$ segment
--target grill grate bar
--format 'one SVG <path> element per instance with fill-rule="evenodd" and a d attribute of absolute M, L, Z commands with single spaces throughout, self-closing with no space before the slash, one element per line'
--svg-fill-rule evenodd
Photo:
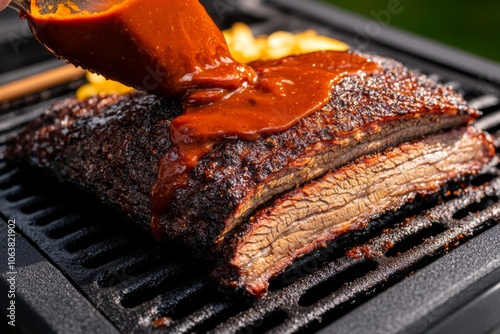
<path fill-rule="evenodd" d="M 33 224 L 45 228 L 49 230 L 56 227 L 52 227 L 53 224 L 64 221 L 65 224 L 70 224 L 74 221 L 75 217 L 80 216 L 76 213 L 72 213 L 68 208 L 64 206 L 59 203 L 54 203 L 56 204 L 50 206 L 45 209 L 39 210 L 33 213 Z"/>
<path fill-rule="evenodd" d="M 77 254 L 78 260 L 85 267 L 89 269 L 93 269 L 117 260 L 121 257 L 126 255 L 133 251 L 136 246 L 129 240 L 120 237 L 116 237 L 99 242 L 92 245 Z"/>
<path fill-rule="evenodd" d="M 68 252 L 77 256 L 91 256 L 95 253 L 90 254 L 92 251 L 91 247 L 96 245 L 100 248 L 100 243 L 106 243 L 109 236 L 101 229 L 103 228 L 96 224 L 84 224 L 87 222 L 83 220 L 75 219 L 75 227 L 82 226 L 78 229 L 74 229 L 70 224 L 65 225 L 61 230 L 54 229 L 49 232 L 49 237 L 60 236 L 61 241 Z"/>
<path fill-rule="evenodd" d="M 4 191 L 14 187 L 17 187 L 19 185 L 19 181 L 21 178 L 21 176 L 18 170 L 10 170 L 0 175 L 0 191 Z"/>
<path fill-rule="evenodd" d="M 475 126 L 479 128 L 479 129 L 488 130 L 495 128 L 500 126 L 500 112 L 490 114 L 486 115 L 480 119 L 475 122 Z M 498 111 L 500 111 L 500 106 L 498 106 Z"/>
<path fill-rule="evenodd" d="M 18 111 L 14 111 L 0 116 L 0 133 L 5 132 L 10 133 L 16 130 L 22 129 L 22 127 L 35 118 L 42 114 L 45 110 L 42 108 L 38 109 L 33 109 L 28 111 L 24 113 L 18 114 Z"/>
<path fill-rule="evenodd" d="M 66 238 L 72 239 L 74 234 L 88 226 L 84 220 L 84 218 L 81 214 L 75 213 L 70 213 L 65 210 L 56 210 L 50 215 L 36 221 L 37 225 L 45 226 L 44 230 L 47 236 L 52 239 L 57 240 L 62 240 L 63 243 Z"/>
<path fill-rule="evenodd" d="M 138 276 L 149 272 L 161 264 L 171 260 L 166 256 L 150 250 L 140 249 L 126 257 L 123 257 L 120 262 L 115 262 L 108 272 L 103 273 L 97 281 L 100 287 L 104 287 L 125 286 L 129 280 L 135 279 Z"/>
<path fill-rule="evenodd" d="M 11 166 L 4 161 L 0 161 L 0 174 L 4 174 L 11 170 L 12 170 Z"/>
<path fill-rule="evenodd" d="M 192 313 L 183 321 L 178 321 L 168 329 L 168 332 L 173 333 L 180 333 L 178 334 L 197 332 L 197 328 L 204 330 L 211 330 L 217 324 L 220 317 L 224 320 L 228 315 L 235 316 L 237 312 L 242 306 L 232 301 L 221 301 L 217 302 L 213 302 L 206 305 L 202 308 Z"/>
<path fill-rule="evenodd" d="M 178 281 L 188 269 L 183 263 L 169 263 L 167 262 L 142 275 L 137 278 L 125 283 L 123 288 L 123 294 L 122 305 L 130 308 L 141 304 L 143 300 L 146 301 L 152 299 L 152 296 L 147 296 L 149 291 L 154 291 L 156 290 L 161 291 L 165 289 L 158 287 L 170 288 L 177 283 L 180 283 Z"/>
<path fill-rule="evenodd" d="M 470 106 L 477 109 L 482 110 L 496 106 L 500 104 L 500 100 L 498 96 L 491 94 L 486 94 L 488 95 L 483 95 L 477 98 L 475 98 L 469 101 L 468 102 Z"/>
<path fill-rule="evenodd" d="M 168 292 L 158 297 L 158 313 L 157 317 L 162 314 L 166 314 L 173 318 L 183 318 L 184 316 L 182 308 L 196 308 L 191 311 L 196 311 L 198 304 L 201 304 L 206 301 L 206 293 L 211 286 L 211 285 L 206 276 L 200 276 L 188 280 L 187 282 L 184 280 L 182 285 L 172 289 L 169 287 Z M 189 305 L 189 303 L 193 303 L 195 305 Z M 208 304 L 211 301 L 207 301 Z M 190 315 L 193 312 L 189 312 Z"/>

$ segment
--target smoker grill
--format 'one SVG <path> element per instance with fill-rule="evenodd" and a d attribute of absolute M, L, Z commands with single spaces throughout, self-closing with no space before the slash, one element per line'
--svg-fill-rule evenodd
<path fill-rule="evenodd" d="M 7 235 L 7 221 L 15 219 L 17 228 L 17 265 L 16 329 L 21 332 L 102 333 L 189 333 L 193 332 L 290 333 L 334 332 L 339 333 L 500 333 L 500 187 L 499 158 L 490 164 L 480 175 L 461 184 L 449 184 L 439 194 L 407 205 L 370 223 L 367 229 L 338 239 L 325 248 L 303 258 L 272 282 L 269 294 L 258 302 L 220 291 L 207 277 L 211 264 L 190 257 L 180 250 L 156 245 L 150 236 L 104 207 L 92 197 L 50 178 L 44 179 L 10 165 L 1 156 L 7 139 L 54 101 L 72 92 L 81 80 L 3 104 L 0 108 L 0 216 L 2 237 Z M 241 20 L 249 23 L 257 34 L 280 30 L 296 31 L 312 28 L 348 42 L 353 46 L 398 59 L 411 68 L 427 74 L 460 90 L 470 103 L 485 113 L 476 125 L 493 134 L 500 148 L 500 66 L 382 26 L 378 23 L 309 1 L 272 0 L 267 1 L 208 1 L 207 8 L 222 28 Z M 55 65 L 27 42 L 32 58 L 43 62 L 29 67 L 30 72 Z M 0 66 L 3 77 L 14 78 L 27 70 L 23 62 L 23 70 L 8 71 Z M 3 313 L 7 295 L 2 291 L 0 297 Z M 6 254 L 6 242 L 1 241 L 2 254 Z M 7 267 L 2 267 L 2 277 L 7 278 Z M 3 291 L 8 287 L 3 278 L 0 283 Z M 17 19 L 12 21 L 16 29 L 21 29 Z M 10 48 L 2 44 L 2 52 Z"/>

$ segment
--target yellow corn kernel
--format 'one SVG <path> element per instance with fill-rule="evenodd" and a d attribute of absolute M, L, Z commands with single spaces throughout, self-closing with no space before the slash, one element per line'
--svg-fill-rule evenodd
<path fill-rule="evenodd" d="M 99 94 L 111 94 L 109 93 L 125 94 L 133 91 L 133 88 L 124 85 L 118 82 L 111 80 L 109 80 L 102 76 L 93 73 L 87 72 L 86 76 L 88 83 L 83 85 L 77 90 L 76 95 L 78 99 L 83 100 L 92 96 Z"/>
<path fill-rule="evenodd" d="M 268 36 L 260 36 L 255 38 L 249 26 L 242 23 L 236 23 L 229 29 L 223 32 L 227 42 L 230 51 L 235 60 L 239 62 L 246 63 L 257 60 L 275 59 L 293 55 L 301 54 L 324 50 L 337 51 L 345 51 L 349 50 L 349 46 L 345 43 L 329 37 L 319 35 L 313 30 L 309 30 L 295 34 L 283 31 L 277 31 Z"/>
<path fill-rule="evenodd" d="M 308 53 L 322 50 L 337 51 L 345 51 L 349 49 L 348 45 L 340 41 L 336 40 L 323 36 L 315 36 L 313 37 L 302 37 L 297 39 L 297 43 L 298 49 L 300 53 Z"/>

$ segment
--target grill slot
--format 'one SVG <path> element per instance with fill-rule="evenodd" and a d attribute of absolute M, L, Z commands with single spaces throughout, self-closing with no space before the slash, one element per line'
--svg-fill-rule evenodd
<path fill-rule="evenodd" d="M 477 176 L 471 180 L 471 185 L 475 186 L 479 186 L 490 182 L 494 180 L 494 179 L 498 177 L 498 175 L 493 172 L 495 171 L 490 171 L 492 172 L 486 172 Z"/>
<path fill-rule="evenodd" d="M 95 243 L 81 251 L 82 255 L 80 258 L 83 267 L 90 269 L 98 268 L 129 254 L 137 248 L 136 244 L 124 238 L 116 237 L 118 238 L 109 239 Z"/>
<path fill-rule="evenodd" d="M 103 277 L 98 280 L 99 287 L 113 287 L 141 274 L 146 273 L 165 262 L 169 261 L 168 257 L 164 256 L 159 256 L 150 251 L 148 252 L 141 250 L 125 258 L 123 262 L 117 265 L 109 272 L 103 274 Z M 155 256 L 153 259 L 151 255 Z"/>
<path fill-rule="evenodd" d="M 41 226 L 54 225 L 52 224 L 57 223 L 60 221 L 64 221 L 64 225 L 68 224 L 72 221 L 71 217 L 67 217 L 72 213 L 68 208 L 61 206 L 56 206 L 50 207 L 37 212 L 35 216 L 34 214 L 33 220 L 36 225 Z M 59 233 L 63 233 L 63 231 L 58 231 Z"/>
<path fill-rule="evenodd" d="M 487 208 L 492 206 L 499 202 L 499 198 L 496 196 L 486 196 L 479 201 L 471 204 L 465 208 L 458 211 L 453 215 L 453 219 L 461 219 L 465 218 L 470 215 L 483 211 Z"/>
<path fill-rule="evenodd" d="M 445 231 L 445 229 L 441 224 L 432 223 L 430 226 L 426 227 L 421 230 L 417 232 L 412 234 L 403 240 L 394 245 L 392 242 L 388 242 L 385 247 L 389 249 L 385 255 L 389 257 L 395 257 L 413 248 L 418 245 L 422 244 L 425 240 L 429 238 L 434 237 Z"/>
<path fill-rule="evenodd" d="M 162 297 L 163 303 L 159 314 L 167 314 L 171 315 L 172 320 L 180 321 L 184 318 L 190 318 L 192 314 L 207 307 L 212 307 L 217 304 L 212 301 L 217 300 L 217 296 L 215 287 L 208 283 L 206 278 L 200 277 L 191 281 L 187 284 L 185 284 L 176 289 L 171 291 L 170 295 L 176 299 L 175 302 Z M 227 309 L 219 307 L 219 312 Z M 179 296 L 180 298 L 176 298 L 174 297 Z"/>
<path fill-rule="evenodd" d="M 0 176 L 6 176 L 4 175 L 11 171 L 12 171 L 12 166 L 11 166 L 5 162 L 4 161 L 0 161 Z"/>
<path fill-rule="evenodd" d="M 57 240 L 63 239 L 85 228 L 87 225 L 82 216 L 78 214 L 71 214 L 64 210 L 55 210 L 52 214 L 50 221 L 49 218 L 51 216 L 45 216 L 44 219 L 46 223 L 50 223 L 46 230 L 47 237 Z M 40 219 L 36 222 L 40 225 Z"/>
<path fill-rule="evenodd" d="M 354 281 L 374 270 L 378 267 L 377 263 L 369 260 L 362 260 L 364 261 L 359 261 L 343 270 L 337 275 L 331 276 L 324 282 L 306 291 L 298 301 L 298 305 L 305 307 L 312 306 L 322 299 L 330 295 L 334 292 L 339 290 L 342 286 Z"/>
<path fill-rule="evenodd" d="M 80 81 L 1 106 L 0 124 L 0 215 L 17 221 L 21 233 L 35 243 L 119 330 L 129 333 L 190 333 L 194 332 L 289 333 L 312 333 L 336 322 L 428 265 L 466 242 L 474 242 L 475 237 L 498 226 L 500 217 L 500 179 L 497 161 L 464 188 L 452 183 L 438 195 L 418 200 L 393 213 L 387 214 L 371 222 L 366 229 L 335 240 L 326 248 L 301 258 L 283 274 L 273 280 L 269 295 L 258 301 L 220 292 L 208 278 L 210 264 L 188 257 L 179 250 L 155 246 L 151 237 L 100 205 L 93 199 L 70 187 L 53 185 L 53 179 L 45 183 L 35 179 L 2 160 L 6 139 L 53 102 L 53 98 L 71 92 Z M 485 113 L 476 125 L 494 134 L 500 147 L 500 88 L 484 81 L 478 86 L 478 78 L 399 51 L 386 45 L 374 45 L 374 51 L 400 59 L 412 67 L 462 91 L 471 104 Z M 278 29 L 295 31 L 315 27 L 323 33 L 341 37 L 348 34 L 349 27 L 340 28 L 306 18 L 296 19 L 290 13 L 268 20 L 261 14 L 243 15 L 237 13 L 230 18 L 247 18 L 257 33 L 264 33 Z M 74 198 L 64 198 L 69 190 Z M 41 101 L 37 106 L 28 106 Z"/>
<path fill-rule="evenodd" d="M 70 225 L 66 225 L 63 231 L 59 231 L 60 235 L 66 234 L 68 237 L 66 242 L 65 249 L 70 253 L 74 254 L 79 252 L 84 251 L 90 247 L 98 243 L 106 242 L 110 235 L 105 231 L 98 225 L 81 225 L 87 222 L 82 220 L 83 221 L 78 221 L 75 225 L 77 226 L 82 226 L 82 228 L 76 230 Z M 56 234 L 55 230 L 51 234 Z"/>
<path fill-rule="evenodd" d="M 168 263 L 165 265 L 160 266 L 148 272 L 137 280 L 127 286 L 124 290 L 124 295 L 121 304 L 127 308 L 132 308 L 152 299 L 168 290 L 176 290 L 178 286 L 185 283 L 185 277 L 192 277 L 192 272 L 189 272 L 191 268 L 187 267 L 180 263 Z M 190 287 L 197 284 L 189 284 Z"/>
<path fill-rule="evenodd" d="M 45 211 L 53 205 L 53 202 L 49 199 L 42 197 L 35 196 L 33 197 L 28 197 L 16 203 L 19 206 L 19 210 L 23 213 L 27 215 L 38 213 Z M 48 209 L 51 210 L 53 209 Z"/>
<path fill-rule="evenodd" d="M 178 324 L 183 324 L 180 326 L 171 328 L 171 333 L 179 332 L 183 333 L 188 332 L 205 333 L 213 330 L 218 325 L 228 319 L 236 315 L 247 307 L 248 302 L 246 303 L 243 301 L 237 303 L 228 301 L 219 301 L 217 302 L 213 302 L 198 310 L 190 314 L 189 313 L 189 318 L 193 320 L 193 324 L 189 324 L 188 322 L 182 322 L 178 321 Z"/>
<path fill-rule="evenodd" d="M 286 312 L 278 310 L 265 315 L 260 319 L 245 327 L 237 331 L 237 333 L 245 334 L 246 333 L 254 333 L 256 334 L 265 333 L 276 328 L 277 326 L 282 324 L 287 318 Z"/>
<path fill-rule="evenodd" d="M 14 187 L 18 187 L 19 185 L 19 181 L 21 178 L 18 172 L 14 170 L 12 171 L 7 172 L 4 174 L 0 175 L 0 190 L 6 190 Z"/>

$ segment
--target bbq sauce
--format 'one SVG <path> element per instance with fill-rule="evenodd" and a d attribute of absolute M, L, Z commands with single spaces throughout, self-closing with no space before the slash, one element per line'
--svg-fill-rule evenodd
<path fill-rule="evenodd" d="M 331 97 L 332 86 L 346 76 L 371 74 L 379 70 L 379 65 L 352 53 L 327 51 L 287 57 L 282 59 L 256 62 L 246 65 L 237 63 L 231 56 L 223 36 L 197 0 L 170 1 L 160 0 L 127 0 L 103 12 L 68 15 L 58 12 L 52 15 L 41 14 L 36 7 L 27 17 L 36 37 L 55 54 L 73 63 L 123 83 L 158 95 L 179 97 L 183 100 L 184 113 L 173 120 L 170 130 L 173 146 L 160 162 L 158 178 L 151 191 L 151 198 L 153 215 L 151 229 L 157 239 L 161 239 L 162 231 L 158 218 L 169 206 L 177 189 L 187 186 L 189 172 L 203 156 L 210 152 L 213 146 L 226 140 L 255 140 L 290 128 L 300 120 L 324 106 Z"/>
<path fill-rule="evenodd" d="M 94 13 L 61 5 L 56 9 L 48 10 L 38 5 L 39 0 L 32 0 L 31 13 L 24 13 L 36 38 L 54 54 L 78 66 L 103 75 L 129 86 L 163 96 L 180 96 L 194 87 L 213 87 L 231 89 L 236 89 L 246 81 L 251 81 L 254 76 L 252 69 L 233 60 L 226 44 L 222 33 L 208 15 L 198 0 L 124 0 L 117 4 L 117 0 L 110 0 L 110 8 Z"/>

